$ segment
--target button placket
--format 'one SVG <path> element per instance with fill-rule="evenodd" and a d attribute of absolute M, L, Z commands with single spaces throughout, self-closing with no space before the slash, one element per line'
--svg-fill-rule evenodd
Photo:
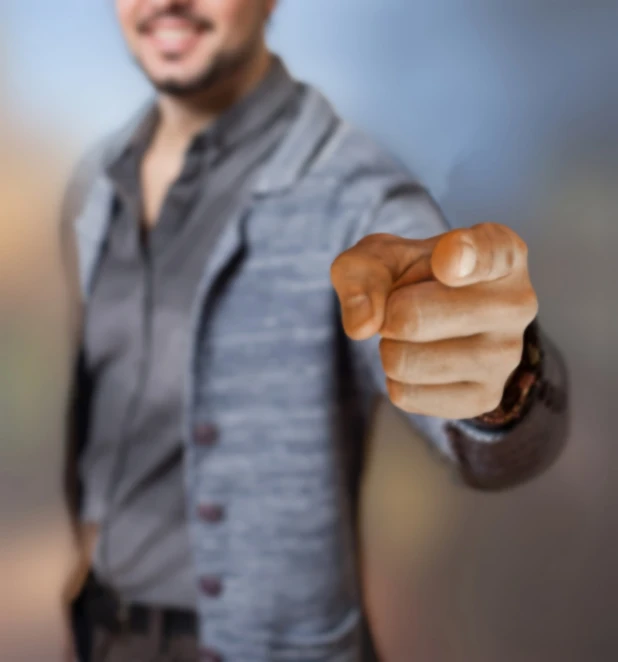
<path fill-rule="evenodd" d="M 215 502 L 204 502 L 197 505 L 196 513 L 200 520 L 208 524 L 215 524 L 221 522 L 225 515 L 225 509 L 223 505 Z M 209 423 L 198 423 L 194 429 L 194 440 L 197 445 L 206 449 L 211 448 L 217 444 L 219 435 L 217 428 Z M 223 591 L 223 581 L 217 576 L 204 575 L 199 580 L 199 587 L 205 598 L 218 599 Z M 199 658 L 200 662 L 224 662 L 222 655 L 210 648 L 200 649 Z"/>

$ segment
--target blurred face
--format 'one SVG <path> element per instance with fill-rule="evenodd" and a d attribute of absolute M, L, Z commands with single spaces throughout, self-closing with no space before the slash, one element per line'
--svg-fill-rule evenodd
<path fill-rule="evenodd" d="M 165 93 L 179 96 L 188 95 L 207 89 L 224 78 L 248 66 L 262 52 L 264 26 L 276 4 L 276 0 L 116 0 L 116 9 L 124 36 L 133 55 L 156 88 Z"/>

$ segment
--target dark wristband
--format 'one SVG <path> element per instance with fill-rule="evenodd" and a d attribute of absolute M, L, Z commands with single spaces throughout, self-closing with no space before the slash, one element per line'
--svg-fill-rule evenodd
<path fill-rule="evenodd" d="M 501 429 L 508 428 L 518 423 L 526 414 L 531 406 L 543 377 L 543 350 L 540 338 L 538 323 L 536 319 L 527 328 L 524 333 L 524 345 L 522 355 L 522 360 L 507 382 L 502 400 L 499 406 L 492 411 L 472 419 L 468 419 L 467 423 L 482 429 Z"/>

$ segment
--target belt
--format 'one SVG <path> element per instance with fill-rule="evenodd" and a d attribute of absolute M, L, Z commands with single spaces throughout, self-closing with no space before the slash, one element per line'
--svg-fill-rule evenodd
<path fill-rule="evenodd" d="M 95 578 L 91 576 L 85 589 L 85 604 L 89 621 L 92 627 L 101 627 L 113 632 L 128 632 L 138 634 L 147 634 L 154 628 L 159 629 L 163 640 L 183 635 L 197 636 L 197 617 L 194 611 L 182 609 L 124 603 L 113 590 L 100 584 Z"/>

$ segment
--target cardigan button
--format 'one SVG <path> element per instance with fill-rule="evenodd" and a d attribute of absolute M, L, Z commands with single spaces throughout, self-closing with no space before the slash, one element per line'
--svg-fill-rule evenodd
<path fill-rule="evenodd" d="M 217 597 L 221 594 L 222 590 L 222 583 L 218 578 L 214 577 L 203 577 L 200 581 L 200 586 L 203 592 L 207 595 L 211 597 Z"/>
<path fill-rule="evenodd" d="M 223 506 L 216 504 L 202 504 L 198 506 L 198 514 L 200 518 L 206 522 L 211 523 L 217 523 L 223 520 L 224 516 L 224 510 Z"/>
<path fill-rule="evenodd" d="M 218 436 L 216 426 L 209 424 L 200 424 L 195 427 L 194 435 L 196 443 L 203 446 L 212 446 L 216 443 Z"/>
<path fill-rule="evenodd" d="M 210 649 L 202 649 L 199 656 L 200 662 L 223 662 L 223 657 L 218 653 Z"/>

